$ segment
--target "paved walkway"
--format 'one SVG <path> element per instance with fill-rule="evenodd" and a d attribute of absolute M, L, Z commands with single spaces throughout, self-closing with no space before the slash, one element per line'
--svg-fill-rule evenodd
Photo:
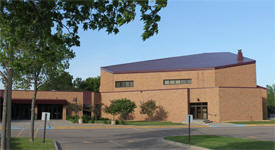
<path fill-rule="evenodd" d="M 149 125 L 145 126 L 125 125 L 119 125 L 99 124 L 74 124 L 69 121 L 65 120 L 49 120 L 51 121 L 47 121 L 47 129 L 98 129 L 102 128 L 104 129 L 115 128 L 113 129 L 120 128 L 170 128 L 188 128 L 188 126 L 186 125 Z M 191 124 L 192 129 L 193 128 L 201 128 L 210 127 L 214 128 L 231 127 L 253 127 L 260 126 L 275 127 L 275 124 L 253 124 L 245 125 L 241 124 L 221 123 L 211 123 L 207 124 L 200 122 L 196 121 Z M 12 121 L 12 129 L 19 130 L 23 129 L 27 130 L 30 129 L 30 120 L 23 120 L 19 121 Z M 40 130 L 44 128 L 44 121 L 40 120 L 36 120 L 35 123 L 35 128 L 36 130 Z M 1 130 L 1 125 L 0 128 Z"/>

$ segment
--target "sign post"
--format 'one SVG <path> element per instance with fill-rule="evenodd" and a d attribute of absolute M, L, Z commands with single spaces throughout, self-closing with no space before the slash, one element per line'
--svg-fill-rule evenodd
<path fill-rule="evenodd" d="M 188 142 L 190 145 L 191 141 L 191 129 L 190 125 L 191 127 L 191 123 L 193 120 L 193 115 L 189 114 L 189 116 L 188 114 L 186 119 L 188 123 Z"/>
<path fill-rule="evenodd" d="M 45 143 L 46 130 L 47 116 L 49 114 L 45 113 L 45 117 L 44 121 L 45 119 L 44 124 L 44 130 L 43 139 L 43 143 Z"/>

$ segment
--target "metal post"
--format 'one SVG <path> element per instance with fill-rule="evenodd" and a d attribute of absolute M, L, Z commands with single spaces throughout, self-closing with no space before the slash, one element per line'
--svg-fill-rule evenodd
<path fill-rule="evenodd" d="M 46 130 L 47 116 L 47 112 L 45 115 L 44 128 L 43 142 L 44 144 L 45 142 Z"/>
<path fill-rule="evenodd" d="M 190 143 L 191 139 L 191 134 L 190 125 L 191 117 L 192 116 L 188 115 L 188 142 L 190 145 L 191 141 Z"/>

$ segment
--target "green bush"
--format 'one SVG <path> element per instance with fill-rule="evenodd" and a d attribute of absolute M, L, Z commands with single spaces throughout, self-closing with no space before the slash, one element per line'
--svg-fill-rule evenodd
<path fill-rule="evenodd" d="M 119 99 L 111 101 L 111 102 L 110 106 L 106 106 L 105 108 L 105 112 L 109 114 L 113 115 L 113 120 L 115 119 L 115 115 L 119 114 L 120 115 L 120 119 L 124 120 L 127 119 L 128 115 L 133 112 L 136 107 L 136 104 L 130 100 L 125 98 L 121 99 Z"/>
<path fill-rule="evenodd" d="M 67 118 L 67 120 L 72 122 L 73 123 L 77 123 L 79 118 L 78 116 L 67 116 L 66 120 Z"/>
<path fill-rule="evenodd" d="M 85 116 L 82 116 L 83 123 L 88 123 L 93 121 L 92 117 L 87 115 L 83 115 Z"/>
<path fill-rule="evenodd" d="M 140 113 L 142 114 L 146 114 L 148 116 L 148 120 L 152 120 L 155 112 L 158 107 L 155 102 L 156 101 L 150 100 L 144 103 L 145 102 L 143 102 L 140 107 L 141 107 L 141 109 Z"/>

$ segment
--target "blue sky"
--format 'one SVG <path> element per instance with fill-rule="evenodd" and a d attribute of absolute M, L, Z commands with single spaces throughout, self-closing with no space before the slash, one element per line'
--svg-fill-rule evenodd
<path fill-rule="evenodd" d="M 74 49 L 76 53 L 76 57 L 71 61 L 71 65 L 68 71 L 75 77 L 87 78 L 100 75 L 100 67 L 110 65 L 137 61 L 161 58 L 208 52 L 232 52 L 236 53 L 238 49 L 242 49 L 244 56 L 257 60 L 257 84 L 264 86 L 267 84 L 275 84 L 275 18 L 275 4 L 273 0 L 180 0 L 170 0 L 166 8 L 161 11 L 161 21 L 159 25 L 159 34 L 143 42 L 141 36 L 143 29 L 143 23 L 139 21 L 138 15 L 136 20 L 122 27 L 117 35 L 109 35 L 104 31 L 80 31 L 81 42 L 81 46 Z"/>

